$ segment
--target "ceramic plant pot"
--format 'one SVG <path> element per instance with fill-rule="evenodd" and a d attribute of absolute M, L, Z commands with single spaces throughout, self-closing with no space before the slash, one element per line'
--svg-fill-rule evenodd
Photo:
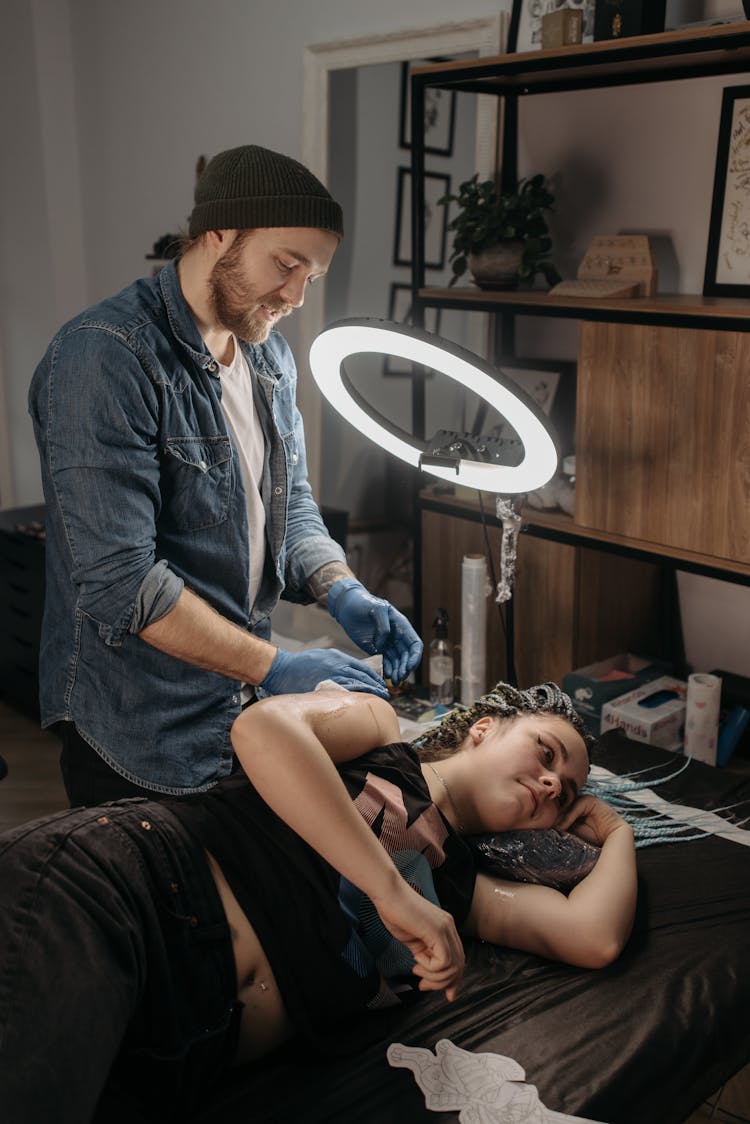
<path fill-rule="evenodd" d="M 518 283 L 518 271 L 522 262 L 523 241 L 509 241 L 496 244 L 477 254 L 470 254 L 467 259 L 469 270 L 478 286 L 485 289 L 502 289 L 515 288 Z"/>

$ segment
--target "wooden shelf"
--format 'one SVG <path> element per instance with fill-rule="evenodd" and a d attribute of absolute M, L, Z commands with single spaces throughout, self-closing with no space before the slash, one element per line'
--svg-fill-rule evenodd
<path fill-rule="evenodd" d="M 516 314 L 563 317 L 594 321 L 623 322 L 683 327 L 724 329 L 750 331 L 750 300 L 730 297 L 707 297 L 689 294 L 661 294 L 649 297 L 590 299 L 552 295 L 545 291 L 501 290 L 484 290 L 475 286 L 426 288 L 418 290 L 419 300 L 427 306 L 499 313 L 504 310 Z"/>
<path fill-rule="evenodd" d="M 600 531 L 577 524 L 571 517 L 561 512 L 545 511 L 523 508 L 524 524 L 533 533 L 553 532 L 548 537 L 595 546 L 603 544 L 644 557 L 664 559 L 677 568 L 725 579 L 731 576 L 741 584 L 750 584 L 750 565 L 697 552 L 676 549 L 665 545 L 631 538 L 624 535 Z"/>
<path fill-rule="evenodd" d="M 504 100 L 501 171 L 505 184 L 516 181 L 520 102 L 528 95 L 663 82 L 750 73 L 750 20 L 582 45 L 422 66 L 412 69 L 412 160 L 413 312 L 428 308 L 486 312 L 498 322 L 497 354 L 512 355 L 515 317 L 553 317 L 579 320 L 576 420 L 577 468 L 576 519 L 558 511 L 524 508 L 515 597 L 505 606 L 505 636 L 497 630 L 488 636 L 488 653 L 504 646 L 506 667 L 514 658 L 519 683 L 561 678 L 565 671 L 618 651 L 645 651 L 684 658 L 675 570 L 750 586 L 750 535 L 739 514 L 746 508 L 750 453 L 745 439 L 750 351 L 750 300 L 682 294 L 600 299 L 555 295 L 539 290 L 483 290 L 476 286 L 426 287 L 423 237 L 424 136 L 419 124 L 425 92 L 430 88 L 491 95 Z M 437 486 L 419 493 L 420 529 L 428 550 L 415 549 L 419 575 L 415 603 L 424 615 L 443 603 L 456 616 L 460 611 L 456 559 L 468 552 L 496 552 L 501 538 L 492 495 L 478 503 Z M 515 635 L 513 622 L 516 611 L 524 631 Z M 446 565 L 430 565 L 434 557 L 446 558 Z M 425 407 L 414 392 L 415 412 Z"/>
<path fill-rule="evenodd" d="M 750 565 L 697 552 L 677 549 L 663 544 L 632 538 L 625 535 L 602 531 L 579 524 L 570 516 L 558 510 L 539 510 L 526 506 L 522 509 L 523 532 L 555 541 L 624 553 L 649 561 L 662 561 L 678 569 L 750 585 Z M 438 493 L 426 488 L 419 494 L 422 509 L 482 521 L 482 511 L 479 503 L 446 493 Z M 490 525 L 499 526 L 492 497 L 484 497 L 484 516 Z"/>
<path fill-rule="evenodd" d="M 750 20 L 712 27 L 685 29 L 619 40 L 607 40 L 579 46 L 500 55 L 452 63 L 443 63 L 413 68 L 411 73 L 420 84 L 479 93 L 492 93 L 497 95 L 545 93 L 556 91 L 671 80 L 741 72 L 750 69 Z"/>
<path fill-rule="evenodd" d="M 510 633 L 518 684 L 525 685 L 551 680 L 560 683 L 566 672 L 616 652 L 673 653 L 680 644 L 672 608 L 676 586 L 672 575 L 661 559 L 643 558 L 628 552 L 606 553 L 599 544 L 569 542 L 562 536 L 546 537 L 524 532 L 518 542 L 518 562 L 511 600 L 503 605 L 488 600 L 486 646 L 488 684 L 507 677 Z M 421 617 L 427 624 L 438 605 L 445 608 L 456 630 L 462 617 L 461 559 L 468 554 L 484 554 L 490 563 L 488 572 L 493 584 L 498 580 L 503 537 L 489 496 L 483 506 L 492 513 L 483 527 L 478 506 L 447 498 L 447 504 L 424 503 L 420 521 L 426 565 L 420 595 Z M 521 625 L 516 645 L 514 621 Z"/>

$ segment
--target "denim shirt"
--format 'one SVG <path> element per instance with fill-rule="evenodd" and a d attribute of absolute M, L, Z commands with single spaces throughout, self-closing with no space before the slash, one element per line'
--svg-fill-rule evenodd
<path fill-rule="evenodd" d="M 239 682 L 190 665 L 157 650 L 138 637 L 138 632 L 170 611 L 186 585 L 229 620 L 265 639 L 270 633 L 269 615 L 280 597 L 307 603 L 306 582 L 323 564 L 346 557 L 326 530 L 308 484 L 302 420 L 295 402 L 297 372 L 289 346 L 277 331 L 262 345 L 241 345 L 255 373 L 255 403 L 266 441 L 261 492 L 266 514 L 265 541 L 257 543 L 248 532 L 244 487 L 237 452 L 222 413 L 219 367 L 203 343 L 181 290 L 174 262 L 153 278 L 141 280 L 76 317 L 57 333 L 33 377 L 28 401 L 40 454 L 46 505 L 46 591 L 40 662 L 40 699 L 43 725 L 68 719 L 117 772 L 158 792 L 177 793 L 207 789 L 232 769 L 230 729 L 241 708 Z M 249 550 L 265 551 L 264 575 L 255 605 L 248 605 Z"/>

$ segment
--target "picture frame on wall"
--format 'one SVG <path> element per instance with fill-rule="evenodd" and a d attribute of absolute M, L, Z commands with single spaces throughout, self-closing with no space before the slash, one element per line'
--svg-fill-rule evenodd
<path fill-rule="evenodd" d="M 456 92 L 443 90 L 432 87 L 425 87 L 424 119 L 424 153 L 449 157 L 453 154 L 456 120 Z M 404 149 L 411 149 L 411 85 L 409 76 L 410 66 L 449 61 L 450 60 L 434 58 L 401 63 L 400 95 L 400 117 L 399 146 Z"/>
<path fill-rule="evenodd" d="M 723 90 L 703 290 L 704 295 L 750 297 L 750 85 L 727 87 Z"/>
<path fill-rule="evenodd" d="M 542 19 L 544 15 L 564 9 L 580 10 L 582 14 L 582 42 L 592 42 L 594 37 L 595 0 L 513 0 L 513 5 L 508 33 L 507 48 L 508 53 L 532 51 L 542 48 Z"/>
<path fill-rule="evenodd" d="M 437 203 L 440 198 L 450 193 L 450 176 L 446 173 L 426 172 L 424 177 L 425 197 L 425 268 L 440 270 L 445 269 L 448 226 L 448 207 Z M 411 169 L 401 165 L 398 169 L 396 205 L 396 225 L 393 260 L 395 266 L 411 266 Z"/>
<path fill-rule="evenodd" d="M 412 312 L 412 289 L 410 284 L 401 282 L 391 282 L 389 291 L 387 319 L 397 324 L 410 324 Z M 383 376 L 388 377 L 413 377 L 414 371 L 410 362 L 395 356 L 386 355 L 383 362 Z M 424 329 L 435 334 L 439 334 L 441 319 L 441 309 L 426 308 Z M 431 369 L 421 368 L 428 378 L 431 374 Z"/>
<path fill-rule="evenodd" d="M 561 375 L 560 369 L 549 368 L 537 361 L 532 365 L 519 365 L 515 359 L 498 365 L 498 371 L 511 380 L 532 399 L 545 415 L 550 416 Z M 502 437 L 513 436 L 514 432 L 509 423 L 503 420 L 496 425 L 492 435 Z"/>
<path fill-rule="evenodd" d="M 496 358 L 494 365 L 506 378 L 510 379 L 531 398 L 540 410 L 548 416 L 557 436 L 561 458 L 575 450 L 575 407 L 576 361 L 538 357 L 528 358 L 509 356 Z M 473 422 L 473 431 L 501 438 L 512 437 L 514 432 L 508 421 L 485 403 L 481 403 Z"/>

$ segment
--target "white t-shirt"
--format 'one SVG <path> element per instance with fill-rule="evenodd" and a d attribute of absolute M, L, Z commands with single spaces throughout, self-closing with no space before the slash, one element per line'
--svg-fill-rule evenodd
<path fill-rule="evenodd" d="M 254 375 L 235 338 L 232 363 L 227 366 L 219 364 L 222 392 L 222 407 L 228 427 L 237 447 L 246 495 L 246 504 L 249 534 L 249 602 L 251 611 L 260 587 L 265 559 L 265 512 L 260 491 L 264 461 L 265 438 L 254 406 L 253 383 Z"/>

